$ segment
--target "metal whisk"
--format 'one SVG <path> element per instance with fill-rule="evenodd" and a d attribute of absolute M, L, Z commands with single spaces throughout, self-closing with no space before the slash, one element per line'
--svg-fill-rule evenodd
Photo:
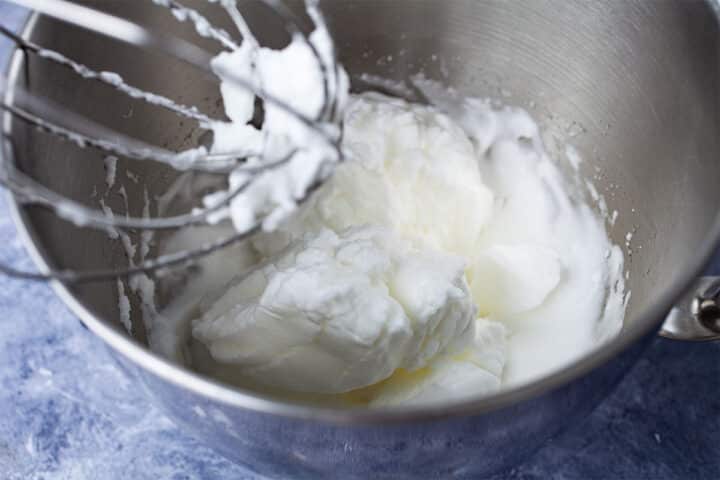
<path fill-rule="evenodd" d="M 92 148 L 108 154 L 139 161 L 161 162 L 176 169 L 221 174 L 239 169 L 251 176 L 251 180 L 225 192 L 209 206 L 180 215 L 156 217 L 115 216 L 105 211 L 88 207 L 47 188 L 15 167 L 8 159 L 13 158 L 13 146 L 7 116 L 2 132 L 3 163 L 0 167 L 0 185 L 12 191 L 21 202 L 47 208 L 63 219 L 83 227 L 122 231 L 152 231 L 178 229 L 190 225 L 207 224 L 210 217 L 225 208 L 251 185 L 254 178 L 264 172 L 281 167 L 291 160 L 298 151 L 292 150 L 282 159 L 245 165 L 247 154 L 213 153 L 195 154 L 190 162 L 187 152 L 172 152 L 110 130 L 18 87 L 8 85 L 0 75 L 1 111 L 42 131 L 83 148 Z M 16 3 L 62 21 L 134 46 L 174 57 L 216 81 L 219 80 L 210 68 L 211 54 L 192 43 L 154 31 L 123 18 L 65 0 L 11 0 Z M 251 80 L 232 76 L 229 81 L 255 95 L 258 100 L 287 112 L 325 139 L 341 159 L 339 135 L 330 134 L 327 125 L 339 125 L 341 114 L 338 99 L 339 68 L 333 51 L 330 56 L 320 54 L 300 25 L 299 19 L 280 0 L 262 0 L 282 18 L 290 35 L 298 35 L 312 52 L 323 75 L 323 104 L 318 115 L 312 118 L 301 113 L 286 101 L 264 91 Z M 20 278 L 36 280 L 59 280 L 70 284 L 126 277 L 189 264 L 198 259 L 242 240 L 258 231 L 260 226 L 256 226 L 186 251 L 142 260 L 125 268 L 88 271 L 60 270 L 41 273 L 21 271 L 0 263 L 0 272 Z M 169 111 L 178 116 L 196 122 L 201 126 L 214 120 L 193 106 L 183 105 L 159 94 L 147 92 L 128 83 L 115 73 L 98 71 L 47 47 L 34 44 L 0 24 L 0 34 L 10 39 L 23 53 L 63 66 L 84 79 L 109 85 L 118 93 Z M 214 40 L 226 51 L 234 51 L 243 41 L 256 42 L 234 0 L 207 0 L 226 12 L 242 36 L 238 41 L 226 31 L 213 25 L 201 13 L 174 0 L 144 0 L 166 9 L 180 22 L 191 22 L 200 36 Z M 325 28 L 324 21 L 315 0 L 307 0 L 306 5 L 315 26 Z M 318 178 L 303 197 L 295 200 L 302 203 L 323 181 Z"/>

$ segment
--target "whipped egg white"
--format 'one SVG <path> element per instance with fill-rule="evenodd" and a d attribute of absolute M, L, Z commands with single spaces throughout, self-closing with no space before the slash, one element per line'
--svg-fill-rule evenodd
<path fill-rule="evenodd" d="M 560 173 L 543 149 L 538 128 L 525 111 L 474 100 L 466 103 L 462 122 L 436 109 L 373 93 L 351 96 L 345 116 L 343 145 L 346 159 L 313 197 L 273 230 L 256 235 L 238 250 L 224 253 L 182 299 L 189 307 L 180 328 L 155 328 L 150 344 L 167 346 L 165 353 L 209 375 L 272 394 L 313 401 L 372 405 L 425 404 L 485 395 L 542 376 L 573 361 L 619 330 L 623 314 L 622 253 L 608 241 L 602 220 L 586 205 L 570 199 Z"/>
<path fill-rule="evenodd" d="M 489 101 L 439 93 L 437 86 L 419 82 L 433 105 L 418 105 L 372 92 L 350 96 L 344 71 L 335 70 L 342 121 L 342 158 L 318 135 L 281 109 L 268 104 L 262 129 L 252 125 L 254 97 L 224 77 L 241 73 L 311 118 L 322 108 L 322 57 L 332 55 L 327 31 L 319 26 L 310 38 L 321 59 L 309 54 L 308 44 L 296 37 L 284 50 L 272 51 L 247 40 L 234 52 L 220 54 L 212 66 L 223 81 L 221 91 L 229 121 L 209 125 L 215 135 L 213 153 L 245 151 L 252 166 L 298 152 L 285 166 L 265 173 L 215 217 L 218 225 L 184 229 L 164 246 L 167 252 L 177 250 L 199 238 L 213 239 L 229 229 L 242 232 L 261 221 L 264 230 L 246 242 L 201 261 L 201 269 L 147 327 L 151 348 L 202 373 L 256 391 L 293 400 L 344 405 L 423 405 L 478 397 L 536 379 L 573 362 L 621 329 L 625 306 L 622 251 L 609 241 L 603 220 L 581 198 L 570 197 L 570 188 L 544 147 L 538 126 L 525 110 L 494 105 Z M 231 190 L 251 180 L 240 168 L 228 177 Z M 306 202 L 299 201 L 318 178 L 326 180 Z M 332 125 L 320 125 L 326 134 L 339 135 Z M 208 206 L 225 194 L 221 192 L 205 199 Z"/>

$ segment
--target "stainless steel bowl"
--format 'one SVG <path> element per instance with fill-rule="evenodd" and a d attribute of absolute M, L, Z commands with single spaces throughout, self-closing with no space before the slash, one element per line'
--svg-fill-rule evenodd
<path fill-rule="evenodd" d="M 207 379 L 168 362 L 147 350 L 143 334 L 131 339 L 120 326 L 115 284 L 54 287 L 87 327 L 103 339 L 129 374 L 149 391 L 175 421 L 229 457 L 267 476 L 302 478 L 475 478 L 518 461 L 547 439 L 584 416 L 605 397 L 641 353 L 671 307 L 701 269 L 720 235 L 720 159 L 720 56 L 716 3 L 696 1 L 603 1 L 335 0 L 323 2 L 345 65 L 353 75 L 367 73 L 400 80 L 419 72 L 471 95 L 503 98 L 506 102 L 527 107 L 551 137 L 571 142 L 584 154 L 583 173 L 592 178 L 620 218 L 610 230 L 613 241 L 624 246 L 626 233 L 633 232 L 634 250 L 626 252 L 631 298 L 621 336 L 570 367 L 529 385 L 486 398 L 439 407 L 377 410 L 345 410 L 304 406 L 270 400 Z M 128 134 L 178 148 L 194 144 L 198 132 L 161 112 L 117 96 L 101 84 L 83 83 L 56 66 L 17 53 L 9 74 L 11 80 Z M 180 64 L 99 38 L 84 31 L 41 17 L 31 18 L 24 35 L 100 69 L 117 71 L 130 81 L 217 113 L 217 88 Z M 95 152 L 80 150 L 6 119 L 15 144 L 16 164 L 55 189 L 92 205 L 91 191 L 104 180 L 102 157 Z M 103 267 L 125 263 L 122 249 L 103 233 L 78 229 L 38 209 L 17 207 L 19 224 L 39 265 L 78 268 Z M 148 2 L 108 0 L 86 2 L 192 40 L 194 34 Z M 128 167 L 139 174 L 152 194 L 162 192 L 174 175 L 158 165 L 119 162 L 119 172 Z M 244 6 L 256 31 L 269 42 L 282 43 L 277 19 L 256 2 Z M 132 212 L 140 212 L 143 185 L 126 182 Z M 213 16 L 208 1 L 186 1 Z"/>

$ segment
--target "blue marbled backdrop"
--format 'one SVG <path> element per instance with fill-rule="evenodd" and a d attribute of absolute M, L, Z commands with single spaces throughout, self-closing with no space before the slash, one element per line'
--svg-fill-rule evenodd
<path fill-rule="evenodd" d="M 83 328 L 46 285 L 0 279 L 0 479 L 43 479 L 47 480 L 84 479 L 248 479 L 257 478 L 212 452 L 175 427 L 124 376 L 107 353 L 104 346 Z M 652 479 L 657 480 L 720 479 L 720 344 L 681 344 L 658 339 L 613 395 L 585 423 L 546 446 L 529 461 L 494 479 Z M 31 267 L 10 221 L 4 202 L 0 204 L 0 260 L 19 266 Z M 22 19 L 21 11 L 0 2 L 0 21 L 7 25 L 19 25 Z M 7 44 L 0 43 L 0 62 L 7 51 Z M 720 261 L 715 262 L 714 270 L 720 272 Z"/>

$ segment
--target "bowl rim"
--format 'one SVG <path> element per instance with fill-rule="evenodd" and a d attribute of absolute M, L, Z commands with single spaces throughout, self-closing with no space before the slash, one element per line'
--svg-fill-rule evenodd
<path fill-rule="evenodd" d="M 304 405 L 265 398 L 258 394 L 200 375 L 174 363 L 149 350 L 96 315 L 81 303 L 64 284 L 58 281 L 49 282 L 58 296 L 91 332 L 96 335 L 112 350 L 153 375 L 180 388 L 188 389 L 199 396 L 232 407 L 269 415 L 341 425 L 362 425 L 406 423 L 484 414 L 524 402 L 555 390 L 580 378 L 609 361 L 653 330 L 657 330 L 674 303 L 689 289 L 720 244 L 720 208 L 694 259 L 686 265 L 665 290 L 659 292 L 655 303 L 643 308 L 631 324 L 623 326 L 623 333 L 583 356 L 580 360 L 548 375 L 519 386 L 510 388 L 480 399 L 468 399 L 431 406 L 364 408 L 353 408 Z M 21 203 L 10 191 L 5 193 L 11 215 L 21 241 L 37 268 L 42 272 L 50 271 L 50 260 Z M 15 48 L 5 69 L 8 87 L 5 95 L 10 96 L 23 63 L 22 54 Z M 40 15 L 35 12 L 30 14 L 21 29 L 22 38 L 30 38 Z M 8 114 L 4 114 L 3 128 L 7 127 Z M 717 4 L 711 1 L 711 7 L 718 13 Z"/>

